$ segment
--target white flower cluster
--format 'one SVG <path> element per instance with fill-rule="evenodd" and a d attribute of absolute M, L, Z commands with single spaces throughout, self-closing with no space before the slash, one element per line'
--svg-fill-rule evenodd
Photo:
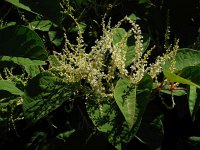
<path fill-rule="evenodd" d="M 77 45 L 72 45 L 65 35 L 66 42 L 65 43 L 65 47 L 62 54 L 54 52 L 54 56 L 59 64 L 60 65 L 56 65 L 50 62 L 51 66 L 50 70 L 53 70 L 59 73 L 59 74 L 65 81 L 70 82 L 76 82 L 85 79 L 97 93 L 100 93 L 106 95 L 105 93 L 113 93 L 114 86 L 112 80 L 116 77 L 126 77 L 132 80 L 133 83 L 136 84 L 142 79 L 145 73 L 148 73 L 152 78 L 156 79 L 158 75 L 162 72 L 162 65 L 168 60 L 174 57 L 178 48 L 178 41 L 175 45 L 171 51 L 171 46 L 163 56 L 158 56 L 155 62 L 156 63 L 148 64 L 148 60 L 154 47 L 144 53 L 143 47 L 143 38 L 140 27 L 133 21 L 130 18 L 126 17 L 124 19 L 118 22 L 118 24 L 111 28 L 111 21 L 109 20 L 107 25 L 105 25 L 104 18 L 102 24 L 103 29 L 103 34 L 100 39 L 96 41 L 94 46 L 91 47 L 91 51 L 88 53 L 84 52 L 86 47 L 84 43 L 81 30 L 78 33 L 77 41 Z M 132 60 L 132 64 L 130 66 L 130 70 L 125 66 L 127 49 L 127 42 L 129 37 L 134 34 L 135 36 L 135 55 Z M 127 21 L 132 26 L 130 30 L 129 29 L 119 42 L 114 44 L 113 37 L 121 25 L 121 23 Z M 110 55 L 110 59 L 109 64 L 105 64 L 106 55 Z M 105 84 L 111 89 L 105 89 L 104 84 Z M 172 69 L 174 64 L 172 63 Z"/>

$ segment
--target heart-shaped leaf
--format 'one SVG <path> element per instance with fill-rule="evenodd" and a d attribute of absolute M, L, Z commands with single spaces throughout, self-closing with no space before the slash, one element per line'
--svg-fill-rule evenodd
<path fill-rule="evenodd" d="M 118 106 L 122 113 L 127 123 L 128 123 L 129 129 L 131 129 L 138 119 L 140 120 L 144 111 L 146 106 L 150 100 L 150 95 L 153 84 L 151 77 L 149 75 L 145 74 L 145 75 L 141 81 L 137 85 L 132 83 L 130 79 L 124 78 L 120 79 L 117 83 L 114 92 L 114 97 Z"/>

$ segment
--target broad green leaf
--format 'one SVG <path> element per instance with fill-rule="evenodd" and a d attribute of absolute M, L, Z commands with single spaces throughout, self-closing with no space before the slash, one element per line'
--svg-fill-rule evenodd
<path fill-rule="evenodd" d="M 196 84 L 200 85 L 198 84 L 200 84 L 200 79 L 199 81 L 200 77 L 200 66 L 188 66 L 190 67 L 185 67 L 185 68 L 178 72 L 178 75 L 186 79 L 189 79 L 190 80 Z"/>
<path fill-rule="evenodd" d="M 136 113 L 136 95 L 137 85 L 132 84 L 131 80 L 129 80 L 125 78 L 121 79 L 117 82 L 114 92 L 114 95 L 116 102 L 125 118 L 125 119 L 127 122 L 130 129 L 131 129 L 137 118 L 135 117 Z"/>
<path fill-rule="evenodd" d="M 60 79 L 48 72 L 44 72 L 39 74 L 30 80 L 29 81 L 26 88 L 25 87 L 25 92 L 23 106 L 25 117 L 35 122 L 44 117 L 61 106 L 64 101 L 70 100 L 71 97 L 74 93 L 79 88 L 79 84 L 77 83 L 66 83 L 64 82 Z"/>
<path fill-rule="evenodd" d="M 61 11 L 61 7 L 59 3 L 59 0 L 50 0 L 52 1 L 46 0 L 34 0 L 30 1 L 24 0 L 5 0 L 8 2 L 20 8 L 31 12 L 37 14 L 41 15 L 47 18 L 53 22 L 59 25 L 62 23 L 63 15 L 62 17 Z"/>
<path fill-rule="evenodd" d="M 20 2 L 20 0 L 4 0 L 18 7 L 31 12 L 33 13 L 35 12 L 31 11 L 31 8 L 28 6 Z"/>
<path fill-rule="evenodd" d="M 0 61 L 9 61 L 22 66 L 33 66 L 44 65 L 47 64 L 43 61 L 39 60 L 32 60 L 28 58 L 20 57 L 16 57 L 6 56 L 2 56 L 1 58 L 0 56 Z"/>
<path fill-rule="evenodd" d="M 182 48 L 184 49 L 179 49 L 177 54 L 175 58 L 176 62 L 175 68 L 178 70 L 181 70 L 186 67 L 190 66 L 194 66 L 200 64 L 200 51 L 195 50 L 186 48 Z"/>
<path fill-rule="evenodd" d="M 17 95 L 22 96 L 23 94 L 23 92 L 15 86 L 15 85 L 12 81 L 6 80 L 0 80 L 0 90 L 7 91 L 12 94 L 15 95 Z"/>
<path fill-rule="evenodd" d="M 105 135 L 110 143 L 115 146 L 117 150 L 121 150 L 122 148 L 123 143 L 128 143 L 133 136 L 135 135 L 138 128 L 139 123 L 138 121 L 131 130 L 129 129 L 127 124 L 119 110 L 115 102 L 114 104 L 114 99 L 112 98 L 99 98 L 99 96 L 93 96 L 88 98 L 86 106 L 88 114 L 92 121 L 99 131 L 103 133 L 103 135 Z M 99 101 L 100 103 L 97 102 Z"/>
<path fill-rule="evenodd" d="M 112 97 L 104 97 L 100 98 L 99 96 L 94 94 L 90 97 L 88 97 L 86 105 L 87 111 L 92 121 L 99 131 L 103 132 L 106 137 L 107 137 L 109 142 L 113 145 L 119 150 L 122 149 L 124 143 L 128 143 L 135 135 L 136 134 L 138 129 L 144 112 L 147 104 L 150 100 L 149 95 L 150 97 L 150 91 L 152 87 L 152 80 L 150 76 L 146 75 L 145 76 L 142 81 L 138 84 L 137 89 L 137 93 L 138 101 L 137 106 L 135 118 L 137 114 L 138 116 L 134 123 L 132 128 L 130 129 L 127 122 L 124 117 L 115 101 Z"/>
<path fill-rule="evenodd" d="M 180 83 L 194 86 L 198 88 L 200 88 L 200 85 L 198 85 L 192 82 L 191 81 L 181 77 L 182 76 L 179 76 L 173 73 L 171 73 L 167 71 L 163 71 L 165 77 L 172 82 L 176 82 Z"/>
<path fill-rule="evenodd" d="M 141 118 L 146 106 L 150 100 L 150 95 L 153 84 L 151 77 L 149 75 L 145 75 L 138 85 L 133 84 L 130 79 L 124 78 L 119 80 L 116 85 L 114 91 L 114 97 L 116 102 L 126 121 L 128 123 L 129 129 L 131 129 L 137 120 Z M 142 95 L 146 95 L 144 96 L 142 98 Z"/>
<path fill-rule="evenodd" d="M 192 114 L 190 115 L 192 115 L 192 119 L 195 120 L 196 114 L 199 108 L 200 102 L 200 89 L 196 89 L 195 87 L 189 86 L 193 88 L 192 89 L 191 88 L 188 94 L 190 96 L 188 97 L 190 108 Z M 189 66 L 191 67 L 187 67 L 181 70 L 179 73 L 180 76 L 191 81 L 196 84 L 200 85 L 200 67 L 196 66 Z"/>
<path fill-rule="evenodd" d="M 197 98 L 197 94 L 196 87 L 194 86 L 190 86 L 190 88 L 188 92 L 189 107 L 190 113 L 192 117 L 194 113 L 194 110 Z"/>
<path fill-rule="evenodd" d="M 176 62 L 175 67 L 175 72 L 178 71 L 179 71 L 187 67 L 192 66 L 196 66 L 200 64 L 200 51 L 192 49 L 186 48 L 181 48 L 183 49 L 178 49 L 177 53 L 175 57 Z M 165 70 L 169 70 L 168 69 L 170 65 L 170 61 L 171 60 L 167 61 L 163 67 Z"/>
<path fill-rule="evenodd" d="M 20 57 L 5 56 L 1 56 L 3 57 L 0 57 L 0 64 L 4 64 L 2 65 L 3 67 L 9 65 L 10 65 L 10 62 L 14 62 L 13 63 L 18 65 L 23 66 L 27 73 L 28 73 L 29 77 L 33 77 L 40 73 L 39 67 L 40 65 L 44 65 L 46 64 L 45 61 L 37 60 L 32 60 L 28 58 Z M 8 64 L 6 65 L 6 62 L 8 62 Z"/>
<path fill-rule="evenodd" d="M 49 20 L 41 20 L 37 21 L 34 21 L 29 23 L 29 27 L 33 30 L 50 31 L 49 30 L 52 25 L 52 22 Z"/>
<path fill-rule="evenodd" d="M 45 48 L 44 44 L 41 39 L 36 32 L 35 32 L 31 30 L 27 27 L 23 26 L 10 26 L 0 30 L 0 56 L 5 56 L 22 57 L 39 60 L 38 59 L 42 60 L 46 60 L 48 56 L 48 54 Z"/>
<path fill-rule="evenodd" d="M 41 72 L 38 66 L 34 65 L 28 65 L 24 67 L 26 68 L 25 69 L 29 76 L 31 78 L 35 76 Z"/>

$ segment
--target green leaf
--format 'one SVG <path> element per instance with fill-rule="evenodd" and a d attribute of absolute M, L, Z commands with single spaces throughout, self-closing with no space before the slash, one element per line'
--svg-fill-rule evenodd
<path fill-rule="evenodd" d="M 190 141 L 195 142 L 197 143 L 195 144 L 200 143 L 200 137 L 198 136 L 190 136 L 189 139 Z"/>
<path fill-rule="evenodd" d="M 45 147 L 48 147 L 45 145 L 47 145 L 46 141 L 48 136 L 47 134 L 49 133 L 43 132 L 39 132 L 37 131 L 33 133 L 33 134 L 26 145 L 26 149 L 28 149 L 34 146 L 35 149 L 43 149 L 41 148 L 46 149 L 44 148 L 49 149 Z"/>
<path fill-rule="evenodd" d="M 178 75 L 186 79 L 188 79 L 197 84 L 200 84 L 200 79 L 199 81 L 200 75 L 200 66 L 188 66 L 190 67 L 185 67 L 185 68 L 178 72 Z"/>
<path fill-rule="evenodd" d="M 131 35 L 128 39 L 127 44 L 127 48 L 126 59 L 125 66 L 127 67 L 132 63 L 135 56 L 135 40 L 134 35 Z M 144 40 L 143 45 L 143 52 L 144 52 L 146 51 L 148 47 L 150 42 L 150 38 L 147 34 L 143 34 L 143 42 Z"/>
<path fill-rule="evenodd" d="M 133 13 L 127 17 L 134 21 L 139 20 L 141 19 L 138 17 Z"/>
<path fill-rule="evenodd" d="M 180 83 L 194 86 L 198 88 L 200 88 L 200 85 L 198 85 L 192 82 L 191 81 L 181 77 L 182 76 L 179 76 L 173 73 L 171 73 L 167 71 L 163 71 L 165 77 L 172 82 L 176 82 Z"/>
<path fill-rule="evenodd" d="M 125 119 L 127 122 L 130 129 L 131 129 L 137 118 L 135 117 L 136 113 L 136 94 L 137 86 L 133 84 L 132 84 L 131 80 L 129 80 L 125 78 L 121 79 L 117 82 L 114 92 L 114 95 L 116 102 L 125 118 Z"/>
<path fill-rule="evenodd" d="M 200 64 L 200 51 L 192 49 L 186 48 L 181 48 L 183 49 L 178 49 L 177 53 L 175 57 L 176 62 L 175 67 L 175 72 L 177 72 L 187 67 L 192 66 L 196 66 Z M 164 70 L 168 70 L 168 69 L 170 65 L 170 60 L 166 62 L 164 66 L 163 65 Z"/>
<path fill-rule="evenodd" d="M 23 92 L 15 86 L 15 85 L 12 81 L 6 80 L 0 80 L 0 90 L 7 91 L 12 94 L 15 95 L 17 95 L 22 96 L 23 94 Z"/>
<path fill-rule="evenodd" d="M 44 72 L 39 74 L 30 80 L 29 80 L 27 85 L 25 89 L 25 92 L 23 106 L 25 117 L 35 122 L 44 117 L 62 105 L 62 103 L 68 100 L 71 100 L 71 97 L 74 93 L 79 88 L 79 84 L 77 83 L 66 83 L 64 82 L 60 79 L 48 72 Z"/>
<path fill-rule="evenodd" d="M 124 50 L 126 50 L 126 55 L 125 59 L 126 57 L 125 66 L 127 67 L 132 63 L 135 55 L 135 41 L 134 34 L 130 34 L 132 35 L 129 35 L 126 46 Z M 117 44 L 118 43 L 126 36 L 127 32 L 126 33 L 125 29 L 121 28 L 117 28 L 116 30 L 115 28 L 115 34 L 113 36 L 113 44 Z M 144 34 L 143 37 L 143 52 L 145 52 L 149 45 L 150 41 L 150 37 L 148 35 Z"/>
<path fill-rule="evenodd" d="M 63 19 L 63 15 L 61 13 L 61 7 L 59 3 L 59 0 L 50 0 L 52 1 L 46 0 L 34 0 L 30 1 L 24 0 L 5 0 L 8 2 L 20 8 L 31 12 L 37 14 L 41 15 L 47 18 L 56 24 L 61 25 Z"/>
<path fill-rule="evenodd" d="M 86 105 L 87 111 L 92 121 L 99 131 L 103 132 L 103 134 L 107 137 L 109 142 L 113 145 L 119 150 L 123 148 L 124 143 L 128 143 L 135 135 L 136 134 L 138 129 L 144 112 L 147 104 L 150 100 L 149 95 L 150 97 L 150 91 L 152 88 L 152 80 L 150 76 L 146 75 L 145 76 L 141 82 L 137 85 L 137 93 L 138 101 L 136 111 L 138 112 L 135 115 L 137 118 L 134 123 L 132 128 L 130 129 L 127 122 L 125 118 L 119 109 L 118 105 L 117 105 L 112 97 L 104 97 L 100 98 L 99 95 L 95 95 L 95 92 L 92 96 L 88 97 Z"/>
<path fill-rule="evenodd" d="M 33 13 L 35 12 L 31 11 L 31 8 L 28 6 L 20 2 L 20 0 L 5 0 L 8 2 L 18 7 L 31 12 Z"/>
<path fill-rule="evenodd" d="M 174 96 L 182 96 L 187 94 L 188 93 L 184 90 L 175 90 L 171 91 L 167 90 L 160 90 L 160 92 L 171 95 L 173 93 Z M 169 87 L 168 90 L 170 87 L 169 85 Z"/>
<path fill-rule="evenodd" d="M 24 67 L 26 68 L 25 69 L 29 76 L 31 78 L 37 75 L 41 72 L 38 66 L 34 65 L 28 65 Z"/>
<path fill-rule="evenodd" d="M 149 75 L 145 75 L 138 85 L 136 85 L 131 82 L 131 80 L 125 78 L 121 79 L 118 81 L 114 90 L 114 97 L 118 106 L 122 113 L 127 123 L 128 123 L 129 129 L 131 129 L 137 120 L 141 118 L 146 106 L 150 100 L 150 95 L 153 84 L 151 77 Z M 142 98 L 142 95 L 146 95 L 144 96 Z"/>
<path fill-rule="evenodd" d="M 0 58 L 0 64 L 4 64 L 1 66 L 6 66 L 10 64 L 9 63 L 9 62 L 13 62 L 13 63 L 18 65 L 23 66 L 27 73 L 28 73 L 29 77 L 33 77 L 40 73 L 39 67 L 38 66 L 47 64 L 44 62 L 46 61 L 36 60 L 32 60 L 28 58 L 19 57 L 3 56 L 1 57 Z M 6 62 L 8 62 L 8 64 L 6 65 Z"/>
<path fill-rule="evenodd" d="M 22 66 L 30 66 L 45 65 L 46 64 L 45 61 L 37 60 L 32 60 L 28 58 L 20 57 L 14 57 L 6 56 L 2 56 L 1 58 L 0 56 L 0 61 L 9 61 Z"/>
<path fill-rule="evenodd" d="M 171 91 L 167 90 L 160 90 L 160 92 L 171 95 L 173 93 L 174 96 L 182 96 L 187 94 L 186 90 L 175 90 Z M 163 86 L 163 89 L 169 89 L 171 86 L 171 84 L 166 84 L 168 85 Z M 180 86 L 179 88 L 181 88 Z"/>
<path fill-rule="evenodd" d="M 195 104 L 193 109 L 192 118 L 193 120 L 197 119 L 195 118 L 199 116 L 196 116 L 196 115 L 199 109 L 200 103 L 200 89 L 196 89 L 197 96 L 196 99 Z"/>
<path fill-rule="evenodd" d="M 45 48 L 44 44 L 40 38 L 37 34 L 37 33 L 31 30 L 27 27 L 23 26 L 10 26 L 0 30 L 0 56 L 6 56 L 23 57 L 33 59 L 47 60 L 48 54 Z"/>
<path fill-rule="evenodd" d="M 75 23 L 72 23 L 68 29 L 69 32 L 78 32 L 79 30 L 83 32 L 84 32 L 87 26 L 88 25 L 83 22 L 79 22 L 81 23 L 78 23 L 78 27 Z"/>
<path fill-rule="evenodd" d="M 71 135 L 77 130 L 74 129 L 61 133 L 59 135 L 55 136 L 60 139 L 65 140 L 71 136 Z"/>
<path fill-rule="evenodd" d="M 60 46 L 61 45 L 64 38 L 62 37 L 64 36 L 59 35 L 58 32 L 54 31 L 49 31 L 48 33 L 50 41 L 57 46 Z"/>
<path fill-rule="evenodd" d="M 194 112 L 197 98 L 197 94 L 196 87 L 194 86 L 190 86 L 190 88 L 188 92 L 189 107 L 190 112 L 191 116 L 195 117 L 194 116 L 194 114 L 193 116 Z"/>
<path fill-rule="evenodd" d="M 200 102 L 200 89 L 196 89 L 196 87 L 190 86 L 190 91 L 188 91 L 188 98 L 189 102 L 190 110 L 192 117 L 193 120 L 195 120 L 196 114 L 199 108 Z M 200 67 L 196 66 L 189 66 L 191 67 L 187 67 L 181 70 L 179 73 L 180 76 L 191 81 L 196 84 L 200 85 Z"/>
<path fill-rule="evenodd" d="M 50 55 L 48 59 L 51 65 L 55 67 L 57 67 L 61 65 L 60 61 L 57 59 L 58 58 L 53 55 Z"/>
<path fill-rule="evenodd" d="M 115 34 L 113 36 L 113 43 L 114 45 L 118 43 L 122 40 L 125 35 L 126 37 L 127 31 L 126 33 L 125 29 L 121 28 L 116 28 L 115 30 Z"/>
<path fill-rule="evenodd" d="M 122 148 L 123 143 L 128 143 L 133 136 L 135 135 L 138 128 L 139 121 L 138 123 L 137 121 L 137 125 L 134 126 L 131 131 L 129 129 L 127 124 L 122 115 L 118 109 L 118 105 L 117 107 L 116 103 L 113 103 L 114 99 L 112 98 L 99 98 L 99 96 L 96 97 L 94 94 L 93 96 L 88 98 L 86 107 L 88 112 L 89 116 L 97 129 L 105 135 L 110 143 L 116 147 L 116 149 L 121 150 Z M 100 103 L 97 102 L 100 101 Z"/>
<path fill-rule="evenodd" d="M 50 27 L 52 26 L 52 22 L 49 20 L 40 20 L 38 21 L 34 21 L 29 23 L 29 25 L 30 29 L 34 30 L 49 31 Z"/>

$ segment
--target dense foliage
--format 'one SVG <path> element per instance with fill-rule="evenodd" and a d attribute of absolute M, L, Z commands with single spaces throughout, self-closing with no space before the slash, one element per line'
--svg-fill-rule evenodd
<path fill-rule="evenodd" d="M 20 149 L 73 149 L 97 149 L 102 150 L 111 149 L 124 150 L 129 149 L 164 150 L 174 149 L 179 150 L 194 150 L 200 148 L 200 55 L 200 35 L 198 31 L 199 25 L 198 18 L 200 17 L 199 10 L 200 4 L 198 0 L 186 1 L 175 0 L 171 2 L 164 0 L 112 0 L 108 1 L 98 0 L 45 0 L 41 1 L 37 0 L 28 1 L 24 0 L 5 0 L 0 7 L 0 120 L 0 149 L 8 149 L 13 146 Z"/>

